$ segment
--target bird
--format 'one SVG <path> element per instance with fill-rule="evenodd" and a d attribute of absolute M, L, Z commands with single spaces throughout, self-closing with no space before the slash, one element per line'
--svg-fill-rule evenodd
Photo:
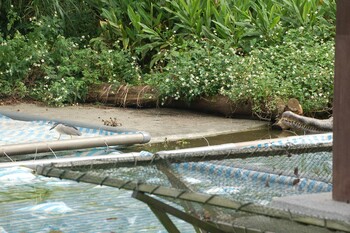
<path fill-rule="evenodd" d="M 59 133 L 59 137 L 58 140 L 59 140 L 62 134 L 69 135 L 70 135 L 72 139 L 72 136 L 81 136 L 82 134 L 77 128 L 71 125 L 66 124 L 64 123 L 56 122 L 50 129 L 50 130 L 54 129 Z"/>

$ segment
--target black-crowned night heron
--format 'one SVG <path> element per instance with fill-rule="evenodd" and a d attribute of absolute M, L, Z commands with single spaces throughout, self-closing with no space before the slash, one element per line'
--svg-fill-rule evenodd
<path fill-rule="evenodd" d="M 70 135 L 72 139 L 72 136 L 80 136 L 82 135 L 80 131 L 75 127 L 67 124 L 56 122 L 50 129 L 50 130 L 54 129 L 59 133 L 59 137 L 58 140 L 59 140 L 62 134 L 69 135 Z"/>

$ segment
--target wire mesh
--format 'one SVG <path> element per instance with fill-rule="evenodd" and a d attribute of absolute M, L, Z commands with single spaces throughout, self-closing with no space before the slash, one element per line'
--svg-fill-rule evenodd
<path fill-rule="evenodd" d="M 250 158 L 244 159 L 215 160 L 207 162 L 194 162 L 172 163 L 165 167 L 174 175 L 167 176 L 155 165 L 128 167 L 118 167 L 118 163 L 115 163 L 116 167 L 107 169 L 91 169 L 92 165 L 72 169 L 103 176 L 116 177 L 123 180 L 135 180 L 142 183 L 171 187 L 173 182 L 176 180 L 186 185 L 190 190 L 202 193 L 211 194 L 222 195 L 235 200 L 264 204 L 268 204 L 274 197 L 307 193 L 328 192 L 332 190 L 331 177 L 332 156 L 331 152 L 320 152 L 316 154 L 311 153 L 296 155 L 289 157 L 287 155 Z"/>
<path fill-rule="evenodd" d="M 141 203 L 137 200 L 130 198 L 132 192 L 126 190 L 84 183 L 77 184 L 77 181 L 62 180 L 33 175 L 29 169 L 21 170 L 22 175 L 21 182 L 15 182 L 12 180 L 8 182 L 2 182 L 2 188 L 0 194 L 0 232 L 9 233 L 67 232 L 78 233 L 82 232 L 86 233 L 107 232 L 140 232 L 165 233 L 166 231 L 163 226 L 159 223 L 146 204 Z M 173 221 L 180 227 L 181 232 L 193 232 L 191 226 L 173 217 Z M 7 170 L 7 172 L 16 172 L 18 178 L 19 173 L 18 168 Z M 24 177 L 28 182 L 24 183 Z"/>
<path fill-rule="evenodd" d="M 331 144 L 316 144 L 310 145 L 304 144 L 285 147 L 259 148 L 247 148 L 231 150 L 223 156 L 221 152 L 202 155 L 195 154 L 157 155 L 143 157 L 140 164 L 135 157 L 131 160 L 117 160 L 100 161 L 95 164 L 57 164 L 56 167 L 69 172 L 77 172 L 91 178 L 87 178 L 87 182 L 110 185 L 118 188 L 134 190 L 144 187 L 143 192 L 158 196 L 167 201 L 171 201 L 180 205 L 189 213 L 202 219 L 219 224 L 222 228 L 237 229 L 241 227 L 254 229 L 258 226 L 260 231 L 273 230 L 287 232 L 315 232 L 328 232 L 328 229 L 334 229 L 350 231 L 349 225 L 320 218 L 293 214 L 268 207 L 273 198 L 285 196 L 332 191 L 331 176 L 332 161 Z M 51 176 L 50 169 L 57 169 L 52 167 L 41 174 Z M 56 170 L 56 177 L 66 178 L 65 172 L 59 175 Z M 79 175 L 74 175 L 70 179 L 76 180 Z M 314 225 L 306 227 L 298 223 Z M 276 218 L 285 220 L 278 222 Z"/>
<path fill-rule="evenodd" d="M 189 150 L 151 154 L 139 152 L 139 156 L 119 157 L 89 161 L 54 163 L 49 166 L 38 167 L 37 171 L 41 175 L 73 180 L 76 182 L 58 182 L 61 186 L 53 188 L 48 185 L 50 181 L 46 180 L 42 183 L 33 182 L 33 177 L 26 173 L 30 179 L 20 186 L 6 186 L 0 194 L 0 203 L 2 211 L 0 215 L 0 233 L 2 226 L 19 230 L 14 232 L 36 232 L 35 228 L 44 231 L 95 232 L 102 228 L 105 232 L 121 228 L 125 232 L 133 232 L 139 230 L 150 232 L 164 232 L 164 228 L 160 227 L 156 219 L 147 206 L 130 200 L 130 190 L 146 193 L 205 221 L 210 222 L 228 232 L 260 232 L 265 231 L 288 232 L 327 232 L 331 229 L 350 231 L 349 225 L 333 220 L 297 214 L 270 208 L 269 203 L 276 197 L 311 193 L 328 192 L 332 190 L 332 155 L 331 134 L 316 136 L 309 136 L 290 139 L 287 143 L 279 141 L 238 148 L 234 145 L 223 146 L 219 149 Z M 53 155 L 60 157 L 102 155 L 111 153 L 108 147 L 70 152 L 60 152 Z M 180 220 L 175 220 L 180 226 L 182 232 L 194 232 L 193 228 L 186 225 Z M 46 209 L 63 211 L 55 214 L 46 213 Z M 39 126 L 47 129 L 47 125 L 40 122 Z M 135 210 L 140 208 L 144 209 L 141 214 Z M 118 187 L 120 190 L 100 186 Z M 123 213 L 133 217 L 124 218 Z M 52 158 L 53 154 L 48 154 L 46 158 Z M 50 196 L 50 202 L 46 202 L 48 196 Z M 312 224 L 308 227 L 302 224 Z"/>
<path fill-rule="evenodd" d="M 237 201 L 267 204 L 275 197 L 308 193 L 327 192 L 332 190 L 331 178 L 332 166 L 332 155 L 330 145 L 325 145 L 317 148 L 319 152 L 306 153 L 308 150 L 314 151 L 316 146 L 300 145 L 283 150 L 279 147 L 269 148 L 249 148 L 232 150 L 225 156 L 215 154 L 209 155 L 192 155 L 184 154 L 169 156 L 150 156 L 136 159 L 120 161 L 120 159 L 99 161 L 92 165 L 90 161 L 85 164 L 59 164 L 58 167 L 68 167 L 73 170 L 90 172 L 104 176 L 116 177 L 126 180 L 135 180 L 142 183 L 161 185 L 171 187 L 176 180 L 192 191 L 209 194 L 222 195 Z M 281 154 L 272 156 L 275 152 Z"/>

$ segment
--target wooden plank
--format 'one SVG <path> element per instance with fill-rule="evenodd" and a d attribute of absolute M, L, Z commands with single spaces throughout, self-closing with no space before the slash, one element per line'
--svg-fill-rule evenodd
<path fill-rule="evenodd" d="M 178 175 L 171 170 L 170 166 L 171 165 L 166 163 L 166 160 L 162 163 L 157 164 L 157 169 L 161 171 L 162 173 L 166 175 L 169 181 L 174 188 L 187 191 L 188 192 L 194 192 L 194 190 L 193 190 L 184 183 Z M 180 204 L 184 209 L 186 213 L 189 213 L 194 210 L 194 208 L 191 202 L 180 200 Z M 211 217 L 212 216 L 216 215 L 216 214 L 212 207 L 207 205 L 202 206 L 206 211 L 210 212 Z M 194 226 L 196 232 L 201 232 L 200 229 Z"/>
<path fill-rule="evenodd" d="M 220 233 L 224 232 L 222 229 L 218 228 L 212 224 L 201 220 L 177 209 L 164 203 L 142 193 L 143 192 L 134 191 L 133 193 L 133 197 L 143 202 L 164 213 L 168 213 L 189 223 L 199 228 L 203 229 L 212 233 Z M 235 232 L 233 230 L 233 228 L 231 232 Z"/>
<path fill-rule="evenodd" d="M 333 112 L 334 118 L 333 129 L 334 133 L 333 164 L 333 200 L 350 203 L 350 145 L 349 141 L 350 135 L 350 126 L 349 122 L 350 116 L 350 75 L 350 16 L 349 12 L 350 8 L 350 0 L 337 0 L 336 40 L 335 63 L 334 99 L 334 107 Z"/>
<path fill-rule="evenodd" d="M 152 211 L 156 216 L 158 219 L 162 224 L 166 230 L 170 233 L 180 233 L 180 232 L 176 226 L 171 220 L 167 214 L 161 211 L 156 208 L 155 209 L 152 205 L 148 205 Z"/>

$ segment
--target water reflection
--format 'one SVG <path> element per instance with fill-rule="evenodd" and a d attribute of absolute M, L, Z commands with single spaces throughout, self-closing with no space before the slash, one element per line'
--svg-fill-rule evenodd
<path fill-rule="evenodd" d="M 272 130 L 270 127 L 265 129 L 261 129 L 252 131 L 240 132 L 229 134 L 221 135 L 210 137 L 205 137 L 197 139 L 185 140 L 180 140 L 172 142 L 166 141 L 159 143 L 151 143 L 144 145 L 134 147 L 126 148 L 126 151 L 145 150 L 155 153 L 156 152 L 164 150 L 170 150 L 197 147 L 212 145 L 218 145 L 228 143 L 233 143 L 249 141 L 268 139 L 276 138 L 280 138 L 298 135 L 291 131 Z"/>

